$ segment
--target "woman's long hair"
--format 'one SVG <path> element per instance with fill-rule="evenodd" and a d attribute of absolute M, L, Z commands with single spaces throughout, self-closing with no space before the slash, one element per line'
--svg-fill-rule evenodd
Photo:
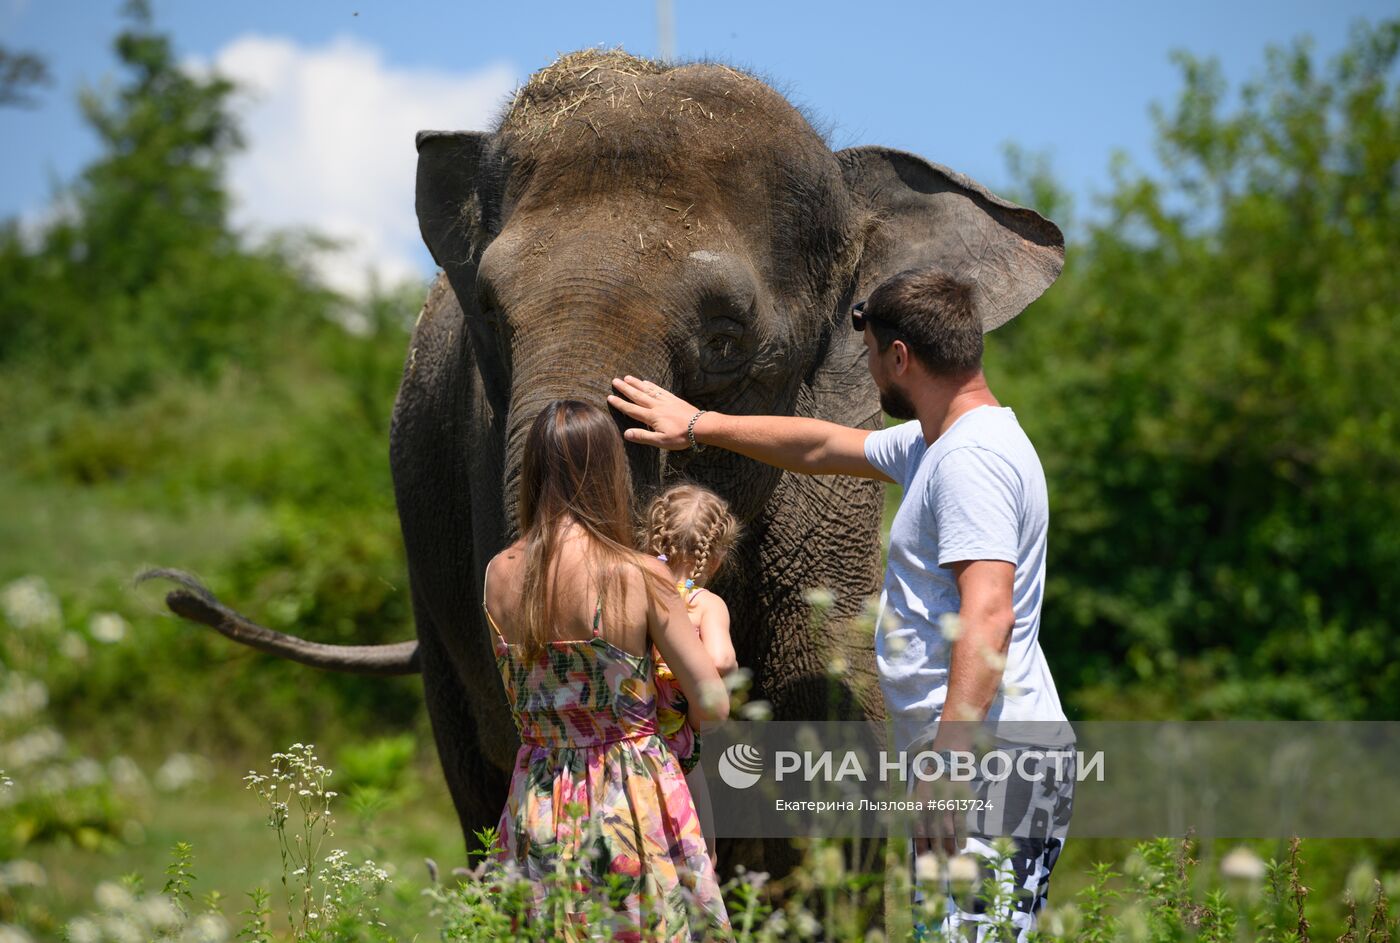
<path fill-rule="evenodd" d="M 525 441 L 517 512 L 525 544 L 525 561 L 518 629 L 526 652 L 541 653 L 555 634 L 558 593 L 557 562 L 561 526 L 572 520 L 587 534 L 586 568 L 590 583 L 597 587 L 605 624 L 622 610 L 624 566 L 635 566 L 642 572 L 649 596 L 660 600 L 666 581 L 642 567 L 632 543 L 634 533 L 631 478 L 620 433 L 610 417 L 600 408 L 578 400 L 555 400 L 538 414 Z"/>

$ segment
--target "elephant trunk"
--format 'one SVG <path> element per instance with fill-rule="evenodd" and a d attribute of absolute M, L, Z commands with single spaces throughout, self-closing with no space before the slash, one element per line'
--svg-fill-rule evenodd
<path fill-rule="evenodd" d="M 659 326 L 652 331 L 620 313 L 616 296 L 609 296 L 605 310 L 619 313 L 601 319 L 580 314 L 577 300 L 567 308 L 557 308 L 564 316 L 555 323 L 534 321 L 528 338 L 517 338 L 517 350 L 529 352 L 527 357 L 515 359 L 509 403 L 503 487 L 508 522 L 514 533 L 516 526 L 516 511 L 524 447 L 530 428 L 540 411 L 552 401 L 562 399 L 582 400 L 610 411 L 621 429 L 631 425 L 631 421 L 610 409 L 606 401 L 613 377 L 629 374 L 644 376 L 666 386 L 672 381 Z M 626 447 L 635 497 L 646 496 L 658 486 L 662 476 L 662 457 L 656 448 L 628 443 Z M 577 325 L 593 324 L 587 336 L 577 334 Z"/>

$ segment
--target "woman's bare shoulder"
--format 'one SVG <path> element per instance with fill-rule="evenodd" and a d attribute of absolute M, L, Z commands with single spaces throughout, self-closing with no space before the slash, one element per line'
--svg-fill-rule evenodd
<path fill-rule="evenodd" d="M 492 557 L 488 564 L 493 577 L 498 572 L 518 569 L 523 564 L 525 552 L 524 540 L 520 539 L 509 545 Z"/>
<path fill-rule="evenodd" d="M 486 573 L 486 589 L 488 596 L 494 599 L 500 599 L 512 589 L 518 592 L 519 585 L 523 572 L 525 552 L 523 540 L 519 540 L 503 549 L 488 561 Z"/>
<path fill-rule="evenodd" d="M 637 552 L 632 555 L 631 563 L 653 574 L 664 578 L 668 580 L 672 579 L 672 574 L 665 564 L 653 555 Z"/>

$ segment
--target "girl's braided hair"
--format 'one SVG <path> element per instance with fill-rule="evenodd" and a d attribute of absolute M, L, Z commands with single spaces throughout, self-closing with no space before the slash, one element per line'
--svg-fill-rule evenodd
<path fill-rule="evenodd" d="M 701 585 L 711 566 L 722 566 L 742 529 L 722 497 L 703 486 L 687 483 L 673 486 L 655 497 L 647 508 L 643 543 L 648 553 L 665 554 L 671 567 Z"/>

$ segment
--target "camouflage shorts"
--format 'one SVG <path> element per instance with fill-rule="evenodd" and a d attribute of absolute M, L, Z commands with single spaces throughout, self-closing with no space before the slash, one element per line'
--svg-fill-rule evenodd
<path fill-rule="evenodd" d="M 966 814 L 960 852 L 977 858 L 980 875 L 975 891 L 953 887 L 945 870 L 938 881 L 945 905 L 933 911 L 942 917 L 938 932 L 932 935 L 922 920 L 928 912 L 918 881 L 914 881 L 915 939 L 965 940 L 974 943 L 1003 938 L 997 928 L 1007 928 L 1019 943 L 1037 928 L 1038 917 L 1047 904 L 1050 875 L 1063 846 L 1071 814 L 1076 773 L 1073 747 L 1056 762 L 1041 753 L 1023 761 L 1027 777 L 1014 775 L 1000 781 L 972 780 L 973 797 L 985 803 L 984 808 Z M 993 845 L 1000 836 L 1011 846 L 1004 858 Z M 916 866 L 911 854 L 911 869 Z"/>

